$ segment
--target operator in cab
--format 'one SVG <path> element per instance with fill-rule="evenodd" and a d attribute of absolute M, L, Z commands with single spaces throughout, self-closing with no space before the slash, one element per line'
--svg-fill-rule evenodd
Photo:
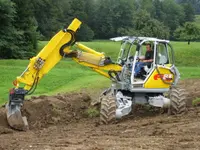
<path fill-rule="evenodd" d="M 140 76 L 141 72 L 141 70 L 144 66 L 148 65 L 146 66 L 150 67 L 153 61 L 154 53 L 151 47 L 151 44 L 147 44 L 146 46 L 146 50 L 145 57 L 140 57 L 138 62 L 136 64 L 134 72 L 135 70 L 135 77 L 136 77 Z"/>

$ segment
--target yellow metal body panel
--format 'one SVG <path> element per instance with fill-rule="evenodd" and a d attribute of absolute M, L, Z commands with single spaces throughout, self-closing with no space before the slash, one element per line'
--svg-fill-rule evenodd
<path fill-rule="evenodd" d="M 144 88 L 168 88 L 172 85 L 169 85 L 173 82 L 174 78 L 174 75 L 170 72 L 169 68 L 158 67 L 159 73 L 158 72 L 155 68 L 155 70 L 153 72 L 145 83 L 144 86 Z M 165 83 L 161 80 L 163 79 L 166 83 Z"/>
<path fill-rule="evenodd" d="M 25 85 L 24 89 L 27 90 L 29 90 L 33 84 L 35 76 L 38 71 L 34 66 L 38 58 L 42 58 L 40 59 L 44 60 L 44 64 L 42 68 L 39 71 L 39 80 L 55 66 L 62 58 L 62 57 L 59 52 L 59 51 L 61 47 L 72 39 L 72 37 L 70 33 L 62 31 L 59 31 L 48 43 L 39 53 L 37 56 L 30 59 L 30 62 L 26 70 L 22 74 L 21 76 L 17 77 L 17 82 L 16 86 L 18 87 L 19 85 L 18 83 L 24 83 Z M 81 23 L 78 19 L 75 18 L 71 24 L 69 25 L 67 29 L 71 30 L 75 32 L 76 32 L 79 27 L 80 27 Z M 64 49 L 64 52 L 66 52 L 70 51 L 70 47 L 72 46 L 69 46 Z"/>
<path fill-rule="evenodd" d="M 93 70 L 102 75 L 108 78 L 110 78 L 110 75 L 109 77 L 108 72 L 105 72 L 102 70 L 97 69 L 93 68 Z"/>
<path fill-rule="evenodd" d="M 74 58 L 72 59 L 81 65 L 86 66 L 91 68 L 95 71 L 106 77 L 110 78 L 110 76 L 109 76 L 107 71 L 111 70 L 120 71 L 122 70 L 122 67 L 116 64 L 111 64 L 103 66 L 99 66 L 92 64 L 82 61 L 78 60 L 80 59 Z"/>
<path fill-rule="evenodd" d="M 91 64 L 96 65 L 98 66 L 104 59 L 106 57 L 99 56 L 91 53 L 85 52 L 79 52 L 78 57 L 77 55 L 77 60 L 78 58 L 79 62 L 87 62 Z"/>
<path fill-rule="evenodd" d="M 77 57 L 79 58 L 74 58 L 72 59 L 81 65 L 86 66 L 91 68 L 95 71 L 108 78 L 110 78 L 110 76 L 109 76 L 107 71 L 111 70 L 120 71 L 122 70 L 122 67 L 116 64 L 110 64 L 103 66 L 99 66 L 99 62 L 106 57 L 105 56 L 103 53 L 100 53 L 82 44 L 78 43 L 76 43 L 76 46 L 82 50 L 85 51 L 80 54 L 82 55 Z"/>
<path fill-rule="evenodd" d="M 76 43 L 76 46 L 82 50 L 83 50 L 89 53 L 94 54 L 97 56 L 104 56 L 104 54 L 102 53 L 100 53 L 84 45 L 80 43 Z"/>

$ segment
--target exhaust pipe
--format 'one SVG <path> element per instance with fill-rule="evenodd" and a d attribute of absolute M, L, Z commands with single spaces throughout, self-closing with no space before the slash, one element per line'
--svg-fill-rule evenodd
<path fill-rule="evenodd" d="M 6 115 L 9 126 L 14 129 L 17 130 L 25 131 L 29 129 L 27 119 L 26 117 L 22 116 L 21 111 L 21 107 L 22 107 L 25 95 L 28 92 L 22 88 L 14 89 L 14 88 L 10 90 L 9 99 L 9 101 L 6 105 Z"/>

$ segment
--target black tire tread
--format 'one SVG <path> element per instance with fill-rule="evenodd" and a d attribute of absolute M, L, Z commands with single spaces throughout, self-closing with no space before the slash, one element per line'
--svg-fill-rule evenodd
<path fill-rule="evenodd" d="M 114 122 L 116 117 L 115 113 L 116 109 L 116 105 L 115 98 L 112 94 L 109 94 L 104 96 L 103 95 L 101 103 L 100 116 L 100 123 L 103 124 L 108 124 Z"/>
<path fill-rule="evenodd" d="M 186 112 L 186 91 L 183 89 L 181 89 L 177 87 L 172 87 L 171 91 L 170 89 L 169 97 L 171 101 L 170 107 L 169 110 L 169 114 L 172 115 L 182 114 Z"/>

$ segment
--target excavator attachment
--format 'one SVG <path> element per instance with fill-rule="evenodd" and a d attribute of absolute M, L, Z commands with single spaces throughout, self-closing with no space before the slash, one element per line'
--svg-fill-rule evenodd
<path fill-rule="evenodd" d="M 6 111 L 7 121 L 10 127 L 17 130 L 26 130 L 28 129 L 28 125 L 27 118 L 23 116 L 22 115 L 21 109 L 26 95 L 29 95 L 33 93 L 36 88 L 38 83 L 42 77 L 50 71 L 64 56 L 71 51 L 70 48 L 75 42 L 75 40 L 74 35 L 79 28 L 81 24 L 81 23 L 76 17 L 72 22 L 68 27 L 68 28 L 62 30 L 57 33 L 49 42 L 38 54 L 38 55 L 30 59 L 30 63 L 22 74 L 16 78 L 17 79 L 13 82 L 15 87 L 15 88 L 11 89 L 9 95 L 9 101 L 6 105 Z M 21 87 L 20 87 L 21 82 L 25 86 Z"/>
<path fill-rule="evenodd" d="M 14 88 L 10 90 L 9 99 L 9 103 L 6 104 L 6 113 L 8 124 L 13 128 L 17 130 L 28 130 L 28 125 L 27 118 L 22 116 L 21 112 L 21 108 L 23 104 L 25 93 L 26 95 L 26 92 L 23 88 L 15 89 Z"/>

